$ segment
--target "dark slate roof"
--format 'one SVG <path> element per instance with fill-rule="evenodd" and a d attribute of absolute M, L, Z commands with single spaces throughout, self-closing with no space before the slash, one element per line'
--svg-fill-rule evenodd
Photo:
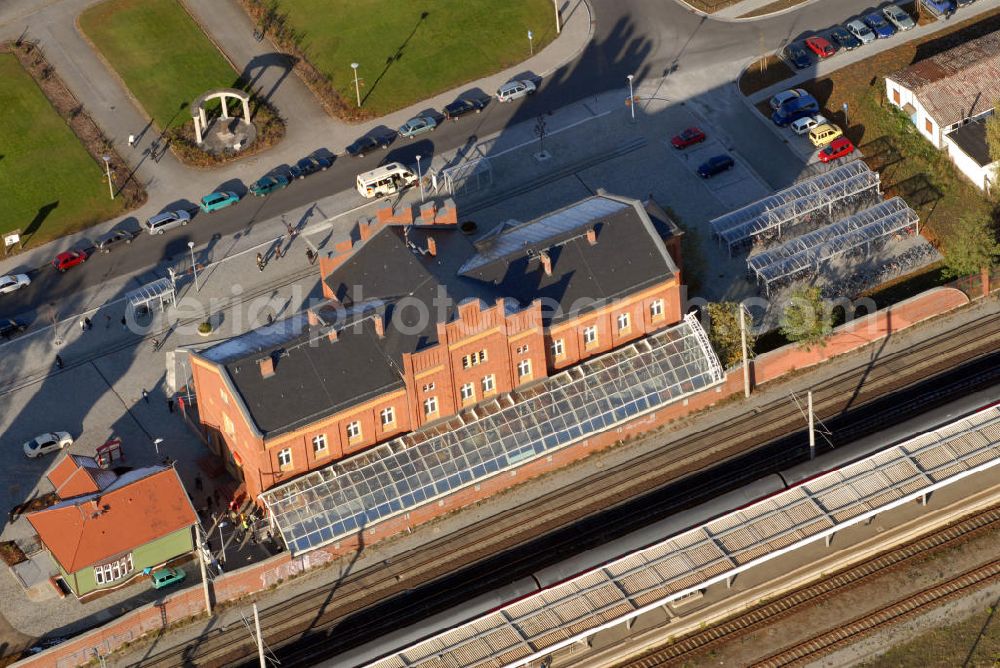
<path fill-rule="evenodd" d="M 649 215 L 638 201 L 597 195 L 527 223 L 505 224 L 493 235 L 477 242 L 478 253 L 466 262 L 461 270 L 463 276 L 476 279 L 494 287 L 499 293 L 516 299 L 523 304 L 542 298 L 546 324 L 561 321 L 659 283 L 678 271 Z M 540 256 L 544 251 L 551 259 L 551 275 L 545 274 Z M 596 229 L 597 243 L 592 245 L 585 236 L 589 228 Z"/>
<path fill-rule="evenodd" d="M 933 119 L 941 126 L 947 126 L 988 111 L 1000 97 L 1000 31 L 996 31 L 915 63 L 887 77 L 914 92 Z"/>
<path fill-rule="evenodd" d="M 946 135 L 955 142 L 964 152 L 982 167 L 989 165 L 993 162 L 990 156 L 986 135 L 986 122 L 988 117 L 985 116 L 959 127 Z"/>
<path fill-rule="evenodd" d="M 403 387 L 401 370 L 386 349 L 384 341 L 375 334 L 373 315 L 381 309 L 373 308 L 362 314 L 348 314 L 334 327 L 309 326 L 306 315 L 300 314 L 220 344 L 201 353 L 204 358 L 221 363 L 259 430 L 270 437 L 296 429 L 355 404 Z M 274 375 L 264 378 L 258 361 L 268 357 L 274 361 Z M 338 330 L 336 340 L 331 341 L 326 332 L 334 328 Z M 278 337 L 273 329 L 288 333 L 295 332 L 294 336 Z"/>
<path fill-rule="evenodd" d="M 565 318 L 574 302 L 587 301 L 583 311 L 663 281 L 678 272 L 649 216 L 639 201 L 598 195 L 524 224 L 511 220 L 474 242 L 457 229 L 386 226 L 355 247 L 351 256 L 324 279 L 342 307 L 313 310 L 323 322 L 312 326 L 304 313 L 225 341 L 201 352 L 201 356 L 224 366 L 258 428 L 268 436 L 290 431 L 402 386 L 402 356 L 438 343 L 437 324 L 455 319 L 458 304 L 477 298 L 488 308 L 503 298 L 508 311 L 526 306 L 537 298 L 548 298 L 561 306 L 563 312 L 548 321 Z M 275 360 L 274 376 L 263 378 L 257 362 L 268 355 Z M 553 274 L 546 277 L 537 257 L 543 249 L 552 257 Z M 384 319 L 384 337 L 375 334 L 373 311 Z M 597 245 L 590 245 L 585 234 L 593 226 L 597 232 Z M 434 256 L 427 251 L 432 236 L 438 249 Z M 332 328 L 338 331 L 337 340 L 331 342 L 326 334 Z"/>

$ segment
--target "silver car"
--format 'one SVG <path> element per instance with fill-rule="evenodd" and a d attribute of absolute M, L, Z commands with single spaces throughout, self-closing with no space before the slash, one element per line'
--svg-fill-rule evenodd
<path fill-rule="evenodd" d="M 881 10 L 886 19 L 900 31 L 906 31 L 915 27 L 915 23 L 912 17 L 903 9 L 896 5 L 890 5 Z"/>
<path fill-rule="evenodd" d="M 856 19 L 844 25 L 846 30 L 856 37 L 863 44 L 867 44 L 876 40 L 876 36 L 872 30 L 860 20 Z"/>
<path fill-rule="evenodd" d="M 29 458 L 35 458 L 53 452 L 61 450 L 73 444 L 73 438 L 68 432 L 53 432 L 40 435 L 24 444 L 23 447 L 24 454 Z"/>
<path fill-rule="evenodd" d="M 149 234 L 162 234 L 167 230 L 175 227 L 187 225 L 191 218 L 190 212 L 183 210 L 177 210 L 175 211 L 166 211 L 153 216 L 146 221 L 146 227 Z"/>
<path fill-rule="evenodd" d="M 536 86 L 532 81 L 526 80 L 516 80 L 503 84 L 496 92 L 496 97 L 499 102 L 508 102 L 532 94 L 536 91 Z"/>
<path fill-rule="evenodd" d="M 8 294 L 27 286 L 31 283 L 30 278 L 24 274 L 14 274 L 8 275 L 0 276 L 0 294 Z"/>

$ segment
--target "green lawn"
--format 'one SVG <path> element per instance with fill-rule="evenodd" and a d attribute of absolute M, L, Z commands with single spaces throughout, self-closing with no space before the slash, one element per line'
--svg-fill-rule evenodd
<path fill-rule="evenodd" d="M 384 0 L 278 0 L 278 12 L 286 15 L 287 25 L 302 35 L 301 46 L 314 66 L 329 76 L 344 99 L 354 103 L 356 98 L 351 63 L 359 63 L 359 76 L 364 80 L 361 91 L 365 109 L 379 116 L 513 65 L 529 57 L 528 31 L 532 30 L 535 53 L 556 37 L 552 0 L 406 0 L 388 3 Z"/>
<path fill-rule="evenodd" d="M 3 208 L 0 214 L 0 233 L 20 228 L 24 235 L 31 233 L 31 244 L 36 245 L 112 217 L 123 210 L 123 198 L 111 200 L 102 167 L 93 160 L 77 137 L 52 107 L 42 92 L 12 54 L 0 54 L 0 79 L 3 83 L 3 102 L 0 106 L 0 190 L 3 194 Z"/>
<path fill-rule="evenodd" d="M 108 0 L 88 9 L 79 17 L 80 26 L 118 73 L 134 96 L 161 129 L 178 126 L 190 120 L 188 105 L 208 89 L 233 86 L 238 74 L 176 0 Z"/>

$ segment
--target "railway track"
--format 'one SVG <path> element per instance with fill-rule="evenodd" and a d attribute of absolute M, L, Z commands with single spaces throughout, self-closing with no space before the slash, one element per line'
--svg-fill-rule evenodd
<path fill-rule="evenodd" d="M 383 600 L 414 589 L 494 555 L 694 473 L 721 464 L 801 426 L 800 411 L 783 394 L 763 406 L 672 441 L 669 448 L 657 447 L 622 464 L 601 469 L 600 473 L 539 498 L 534 504 L 514 508 L 428 543 L 420 549 L 341 578 L 333 596 L 327 586 L 297 596 L 261 611 L 262 625 L 269 630 L 266 642 L 273 648 L 305 640 L 306 649 L 283 654 L 282 665 L 305 665 L 319 656 L 317 647 L 336 635 L 338 644 L 370 638 L 389 628 L 397 628 L 472 595 L 468 581 L 444 593 L 434 609 L 423 597 L 392 607 L 400 616 L 338 629 L 338 625 L 369 606 L 373 600 Z M 838 377 L 824 380 L 813 387 L 815 411 L 823 418 L 835 416 L 943 370 L 947 370 L 1000 348 L 1000 315 L 989 315 L 899 351 L 879 356 Z M 242 622 L 235 622 L 202 636 L 192 657 L 192 648 L 175 648 L 132 661 L 133 666 L 171 666 L 193 661 L 202 666 L 232 665 L 255 652 Z M 583 549 L 588 540 L 613 538 L 605 527 L 591 536 L 575 532 L 550 549 L 553 559 L 571 549 Z M 534 552 L 528 565 L 528 556 L 508 564 L 512 569 L 538 566 L 539 555 Z M 698 415 L 671 427 L 696 426 Z M 667 434 L 655 433 L 643 438 L 669 442 Z M 968 378 L 970 392 L 983 378 Z M 941 388 L 941 401 L 956 387 Z M 616 535 L 625 534 L 630 526 L 616 527 Z M 628 518 L 634 523 L 649 519 L 637 516 Z M 891 410 L 904 410 L 905 406 L 895 405 Z M 714 486 L 713 493 L 726 491 Z"/>
<path fill-rule="evenodd" d="M 623 664 L 622 668 L 651 668 L 655 666 L 678 665 L 723 644 L 732 642 L 762 627 L 792 615 L 806 607 L 820 603 L 874 578 L 905 567 L 931 553 L 952 547 L 989 532 L 1000 530 L 1000 506 L 995 506 L 954 523 L 934 533 L 906 543 L 832 575 L 819 582 L 796 590 L 768 603 Z M 1000 560 L 964 573 L 946 582 L 927 589 L 859 618 L 828 633 L 823 633 L 770 656 L 753 665 L 762 668 L 774 668 L 814 659 L 881 626 L 892 623 L 963 592 L 1000 573 Z"/>

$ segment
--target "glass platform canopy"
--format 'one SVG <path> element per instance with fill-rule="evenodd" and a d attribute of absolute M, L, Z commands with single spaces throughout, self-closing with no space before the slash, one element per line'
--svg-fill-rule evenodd
<path fill-rule="evenodd" d="M 725 374 L 695 315 L 688 315 L 680 324 L 569 369 L 528 388 L 479 404 L 441 425 L 408 434 L 261 493 L 270 517 L 292 554 L 299 554 L 334 542 L 469 485 L 514 468 L 607 429 L 722 382 Z"/>

